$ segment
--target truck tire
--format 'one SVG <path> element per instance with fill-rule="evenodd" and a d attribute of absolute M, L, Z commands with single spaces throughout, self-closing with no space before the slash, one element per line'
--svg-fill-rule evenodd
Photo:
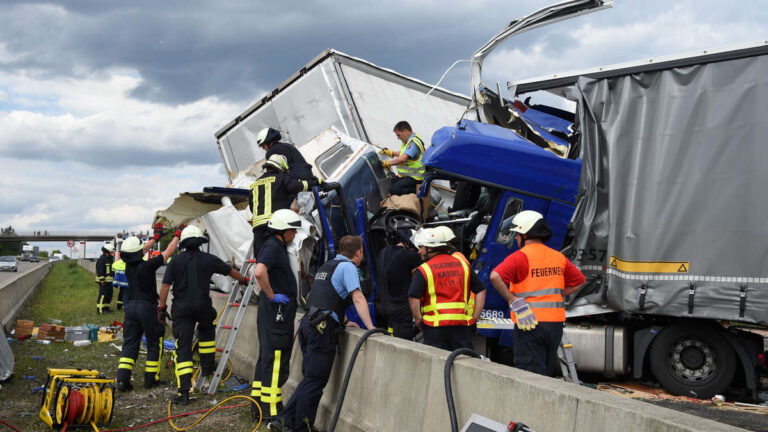
<path fill-rule="evenodd" d="M 704 399 L 722 393 L 732 381 L 736 370 L 736 355 L 724 337 L 724 333 L 719 327 L 697 323 L 681 323 L 668 326 L 655 338 L 650 349 L 650 360 L 651 370 L 662 386 L 673 395 L 692 396 Z"/>

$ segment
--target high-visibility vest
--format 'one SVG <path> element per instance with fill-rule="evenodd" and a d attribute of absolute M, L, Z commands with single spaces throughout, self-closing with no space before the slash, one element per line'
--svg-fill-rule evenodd
<path fill-rule="evenodd" d="M 414 133 L 406 142 L 401 145 L 400 154 L 403 154 L 408 146 L 412 142 L 419 148 L 419 155 L 417 159 L 413 160 L 409 158 L 402 164 L 397 166 L 399 177 L 412 177 L 419 181 L 423 180 L 425 171 L 422 161 L 425 149 L 423 141 L 417 136 Z"/>
<path fill-rule="evenodd" d="M 425 278 L 427 288 L 421 299 L 421 310 L 424 324 L 432 327 L 447 326 L 469 326 L 474 324 L 472 313 L 468 311 L 470 299 L 470 291 L 469 287 L 470 271 L 468 263 L 463 259 L 447 254 L 439 254 L 417 268 Z"/>
<path fill-rule="evenodd" d="M 272 184 L 276 181 L 277 177 L 275 176 L 266 176 L 253 182 L 250 187 L 252 195 L 253 207 L 252 227 L 258 227 L 267 224 L 273 212 L 272 207 Z"/>
<path fill-rule="evenodd" d="M 563 254 L 544 245 L 536 243 L 524 246 L 520 251 L 526 255 L 529 269 L 526 278 L 519 283 L 510 284 L 510 292 L 516 296 L 525 299 L 539 322 L 564 322 L 566 316 L 562 292 L 565 286 L 564 274 L 567 262 L 567 258 Z M 513 321 L 516 317 L 511 313 Z"/>
<path fill-rule="evenodd" d="M 470 290 L 469 295 L 470 293 L 470 298 L 467 304 L 466 310 L 468 315 L 473 316 L 474 311 L 475 299 L 475 293 Z M 450 255 L 462 260 L 465 262 L 468 268 L 471 268 L 469 261 L 462 253 L 457 251 Z"/>

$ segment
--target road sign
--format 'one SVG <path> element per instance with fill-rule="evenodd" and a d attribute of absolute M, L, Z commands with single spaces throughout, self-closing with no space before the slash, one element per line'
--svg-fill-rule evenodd
<path fill-rule="evenodd" d="M 75 241 L 73 240 L 68 240 L 66 244 L 67 244 L 67 246 L 71 248 L 75 246 Z"/>

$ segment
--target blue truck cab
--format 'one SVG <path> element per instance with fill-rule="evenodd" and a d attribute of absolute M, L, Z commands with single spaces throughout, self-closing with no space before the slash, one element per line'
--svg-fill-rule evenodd
<path fill-rule="evenodd" d="M 464 120 L 455 126 L 441 128 L 432 136 L 432 145 L 425 153 L 423 160 L 427 173 L 419 195 L 426 196 L 433 180 L 448 180 L 453 185 L 470 191 L 469 207 L 464 212 L 465 217 L 443 220 L 437 224 L 450 226 L 457 235 L 461 251 L 471 260 L 473 269 L 480 277 L 488 290 L 482 318 L 509 318 L 508 305 L 492 286 L 489 279 L 491 271 L 518 247 L 508 234 L 512 216 L 523 210 L 533 210 L 541 213 L 550 225 L 553 235 L 548 245 L 558 250 L 562 248 L 576 203 L 581 169 L 581 161 L 562 158 L 532 143 L 511 130 L 499 126 Z M 501 346 L 511 346 L 512 338 L 510 330 L 478 330 L 481 336 L 496 338 Z"/>

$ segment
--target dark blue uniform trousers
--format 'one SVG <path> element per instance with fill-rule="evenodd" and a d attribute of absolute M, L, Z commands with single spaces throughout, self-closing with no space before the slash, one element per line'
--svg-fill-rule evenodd
<path fill-rule="evenodd" d="M 329 380 L 335 358 L 338 341 L 337 329 L 339 324 L 329 318 L 322 335 L 316 328 L 309 325 L 309 318 L 305 315 L 300 322 L 299 331 L 299 342 L 303 357 L 302 371 L 303 378 L 288 402 L 282 414 L 275 419 L 295 432 L 311 431 L 310 426 L 314 425 L 315 418 L 323 391 Z"/>

